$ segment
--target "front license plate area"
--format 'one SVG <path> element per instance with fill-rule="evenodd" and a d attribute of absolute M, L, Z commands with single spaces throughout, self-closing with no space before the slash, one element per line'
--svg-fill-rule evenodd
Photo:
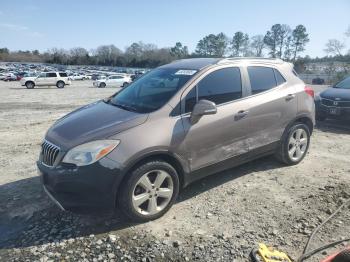
<path fill-rule="evenodd" d="M 339 108 L 330 108 L 329 110 L 329 114 L 334 115 L 339 115 L 340 113 L 340 112 Z"/>

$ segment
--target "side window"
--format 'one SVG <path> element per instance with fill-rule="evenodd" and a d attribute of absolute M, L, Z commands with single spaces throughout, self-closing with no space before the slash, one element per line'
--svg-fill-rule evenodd
<path fill-rule="evenodd" d="M 224 103 L 238 99 L 242 97 L 242 90 L 241 77 L 239 68 L 224 68 L 213 72 L 208 75 L 199 82 L 197 86 L 198 92 L 198 100 L 205 99 L 213 102 L 218 105 Z M 185 108 L 185 112 L 191 112 L 197 100 L 196 97 L 196 90 L 194 87 L 186 96 Z"/>
<path fill-rule="evenodd" d="M 274 69 L 275 76 L 277 84 L 277 86 L 282 84 L 287 81 L 285 79 L 277 69 Z"/>
<path fill-rule="evenodd" d="M 204 99 L 212 101 L 218 105 L 224 103 L 238 99 L 242 97 L 242 89 L 240 71 L 238 68 L 223 68 L 225 69 L 220 69 L 211 73 L 199 82 L 198 87 L 198 100 Z"/>
<path fill-rule="evenodd" d="M 47 77 L 57 77 L 56 73 L 47 73 Z"/>
<path fill-rule="evenodd" d="M 59 73 L 60 77 L 67 77 L 67 73 L 61 72 Z"/>
<path fill-rule="evenodd" d="M 197 99 L 196 91 L 196 87 L 194 87 L 187 95 L 185 101 L 185 113 L 191 112 L 193 108 L 196 103 Z"/>
<path fill-rule="evenodd" d="M 250 80 L 252 94 L 256 94 L 268 90 L 277 86 L 276 82 L 273 68 L 256 66 L 247 67 Z"/>
<path fill-rule="evenodd" d="M 47 73 L 40 73 L 38 77 L 43 78 L 47 77 Z"/>

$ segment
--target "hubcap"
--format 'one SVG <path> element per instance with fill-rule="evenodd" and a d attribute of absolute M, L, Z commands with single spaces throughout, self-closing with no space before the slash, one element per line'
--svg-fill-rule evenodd
<path fill-rule="evenodd" d="M 132 203 L 135 210 L 139 213 L 143 215 L 152 215 L 156 214 L 162 210 L 167 206 L 171 199 L 173 195 L 173 181 L 170 175 L 166 171 L 160 170 L 154 170 L 144 174 L 138 181 L 135 186 L 133 190 L 132 199 Z"/>
<path fill-rule="evenodd" d="M 303 129 L 296 129 L 292 134 L 289 139 L 288 148 L 288 152 L 289 156 L 293 161 L 297 161 L 301 159 L 304 155 L 306 152 L 307 145 L 308 143 L 308 139 L 306 131 Z"/>

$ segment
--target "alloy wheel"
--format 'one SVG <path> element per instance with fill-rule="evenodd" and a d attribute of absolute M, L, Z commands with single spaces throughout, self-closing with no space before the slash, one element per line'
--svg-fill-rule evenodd
<path fill-rule="evenodd" d="M 289 139 L 288 146 L 288 154 L 291 160 L 295 161 L 296 162 L 300 160 L 304 155 L 306 152 L 307 147 L 308 143 L 308 138 L 307 134 L 305 130 L 301 128 L 294 130 Z"/>
<path fill-rule="evenodd" d="M 172 178 L 169 173 L 163 170 L 153 170 L 144 174 L 137 182 L 133 190 L 132 197 L 132 204 L 135 210 L 140 214 L 146 216 L 151 215 L 155 215 L 161 211 L 168 205 L 172 198 L 174 190 L 174 186 Z"/>

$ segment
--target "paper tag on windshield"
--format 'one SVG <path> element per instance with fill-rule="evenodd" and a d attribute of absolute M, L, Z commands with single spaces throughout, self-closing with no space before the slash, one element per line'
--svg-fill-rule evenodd
<path fill-rule="evenodd" d="M 179 70 L 174 74 L 177 75 L 192 75 L 196 73 L 198 71 L 196 70 Z"/>

